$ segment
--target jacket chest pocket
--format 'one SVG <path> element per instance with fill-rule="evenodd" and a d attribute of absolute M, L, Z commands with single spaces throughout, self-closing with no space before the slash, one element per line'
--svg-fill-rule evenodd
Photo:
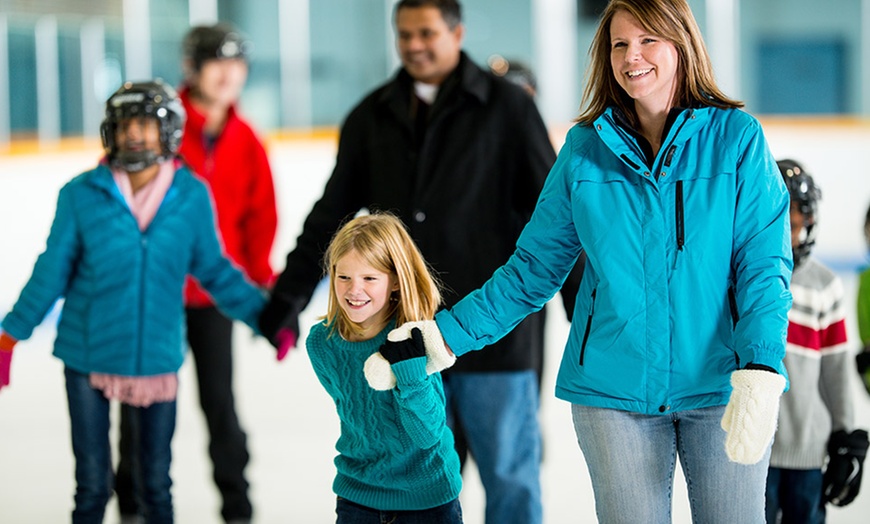
<path fill-rule="evenodd" d="M 582 245 L 591 253 L 618 248 L 615 238 L 630 242 L 638 236 L 638 232 L 643 225 L 644 205 L 638 185 L 622 177 L 600 177 L 596 179 L 586 178 L 575 180 L 572 190 L 572 210 L 575 227 Z"/>
<path fill-rule="evenodd" d="M 735 220 L 736 198 L 733 173 L 715 172 L 688 179 L 683 179 L 673 182 L 663 199 L 665 216 L 671 230 L 672 239 L 669 243 L 679 259 L 687 255 L 693 264 L 710 257 L 725 257 L 730 260 L 730 249 L 727 253 L 721 250 L 725 246 L 730 247 L 730 243 L 722 241 L 733 237 L 733 225 Z"/>

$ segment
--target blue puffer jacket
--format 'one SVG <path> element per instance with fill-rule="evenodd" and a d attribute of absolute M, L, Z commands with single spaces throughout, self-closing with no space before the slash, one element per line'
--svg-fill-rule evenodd
<path fill-rule="evenodd" d="M 791 302 L 789 284 L 792 266 L 788 217 L 789 197 L 758 122 L 743 111 L 706 108 L 685 110 L 676 118 L 650 170 L 635 139 L 616 123 L 612 111 L 607 111 L 593 125 L 572 127 L 513 256 L 483 287 L 435 317 L 448 344 L 458 356 L 498 339 L 531 311 L 537 310 L 556 293 L 582 249 L 588 256 L 569 337 L 557 379 L 556 396 L 572 403 L 652 414 L 723 405 L 730 395 L 730 373 L 751 362 L 772 367 L 785 376 L 784 359 L 788 312 Z"/>
<path fill-rule="evenodd" d="M 58 298 L 65 297 L 53 353 L 72 369 L 83 373 L 96 372 L 132 376 L 144 376 L 178 371 L 184 359 L 183 330 L 184 309 L 182 291 L 186 275 L 190 273 L 200 281 L 226 313 L 253 327 L 266 299 L 223 255 L 215 231 L 211 203 L 207 190 L 184 166 L 179 168 L 159 210 L 145 232 L 141 232 L 107 166 L 102 164 L 68 182 L 60 191 L 56 212 L 45 250 L 38 258 L 32 274 L 19 299 L 2 324 L 3 329 L 18 340 L 28 339 Z"/>

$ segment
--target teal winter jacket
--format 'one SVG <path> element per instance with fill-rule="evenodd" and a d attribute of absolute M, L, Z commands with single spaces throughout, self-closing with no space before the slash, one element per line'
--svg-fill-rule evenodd
<path fill-rule="evenodd" d="M 183 287 L 186 275 L 191 274 L 199 280 L 226 313 L 253 327 L 266 299 L 223 255 L 216 235 L 211 203 L 206 187 L 178 162 L 173 182 L 151 224 L 142 232 L 113 179 L 105 163 L 72 179 L 60 191 L 55 216 L 44 252 L 38 257 L 31 276 L 12 310 L 3 321 L 1 328 L 20 341 L 30 337 L 57 299 L 64 298 L 53 354 L 67 366 L 82 373 L 96 372 L 130 376 L 152 375 L 178 371 L 184 359 L 184 322 Z"/>
<path fill-rule="evenodd" d="M 592 124 L 572 127 L 512 257 L 484 286 L 435 317 L 448 345 L 458 356 L 493 342 L 554 296 L 582 250 L 587 253 L 586 267 L 557 381 L 556 396 L 573 403 L 653 415 L 726 404 L 730 395 L 730 373 L 751 363 L 770 366 L 785 376 L 783 363 L 790 299 L 789 284 L 792 266 L 788 215 L 789 197 L 757 120 L 740 110 L 707 107 L 683 110 L 670 128 L 650 169 L 635 138 L 617 123 L 610 109 Z"/>

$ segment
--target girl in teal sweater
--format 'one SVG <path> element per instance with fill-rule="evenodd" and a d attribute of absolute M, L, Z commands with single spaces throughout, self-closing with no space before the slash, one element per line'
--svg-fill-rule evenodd
<path fill-rule="evenodd" d="M 428 374 L 423 332 L 428 330 L 441 299 L 439 289 L 422 256 L 400 220 L 387 213 L 357 217 L 346 224 L 335 235 L 324 257 L 330 286 L 327 316 L 310 330 L 306 345 L 315 374 L 335 403 L 341 423 L 341 434 L 335 446 L 339 454 L 335 459 L 337 474 L 332 488 L 337 495 L 337 523 L 393 522 L 436 523 L 462 523 L 458 497 L 462 483 L 452 434 L 446 424 L 443 387 L 439 373 Z M 378 391 L 367 383 L 364 368 L 369 362 L 387 360 L 396 385 Z M 393 329 L 410 321 L 413 328 Z"/>

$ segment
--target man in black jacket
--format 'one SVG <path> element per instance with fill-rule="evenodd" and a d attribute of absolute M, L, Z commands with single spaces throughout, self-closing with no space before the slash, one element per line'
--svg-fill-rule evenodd
<path fill-rule="evenodd" d="M 546 128 L 532 98 L 519 87 L 476 66 L 461 49 L 464 31 L 459 4 L 454 0 L 400 0 L 395 7 L 397 45 L 403 66 L 395 77 L 368 95 L 354 108 L 342 126 L 335 168 L 319 201 L 313 207 L 260 320 L 261 332 L 277 345 L 280 332 L 299 337 L 298 317 L 322 277 L 321 254 L 341 222 L 363 209 L 393 211 L 408 225 L 412 237 L 445 285 L 446 307 L 484 283 L 513 253 L 518 236 L 531 214 L 555 155 Z M 542 515 L 539 475 L 541 439 L 537 417 L 538 385 L 535 370 L 544 327 L 541 314 L 528 316 L 514 331 L 492 347 L 465 356 L 443 374 L 449 421 L 460 420 L 487 494 L 487 523 L 541 523 Z M 571 309 L 575 290 L 562 298 Z"/>

